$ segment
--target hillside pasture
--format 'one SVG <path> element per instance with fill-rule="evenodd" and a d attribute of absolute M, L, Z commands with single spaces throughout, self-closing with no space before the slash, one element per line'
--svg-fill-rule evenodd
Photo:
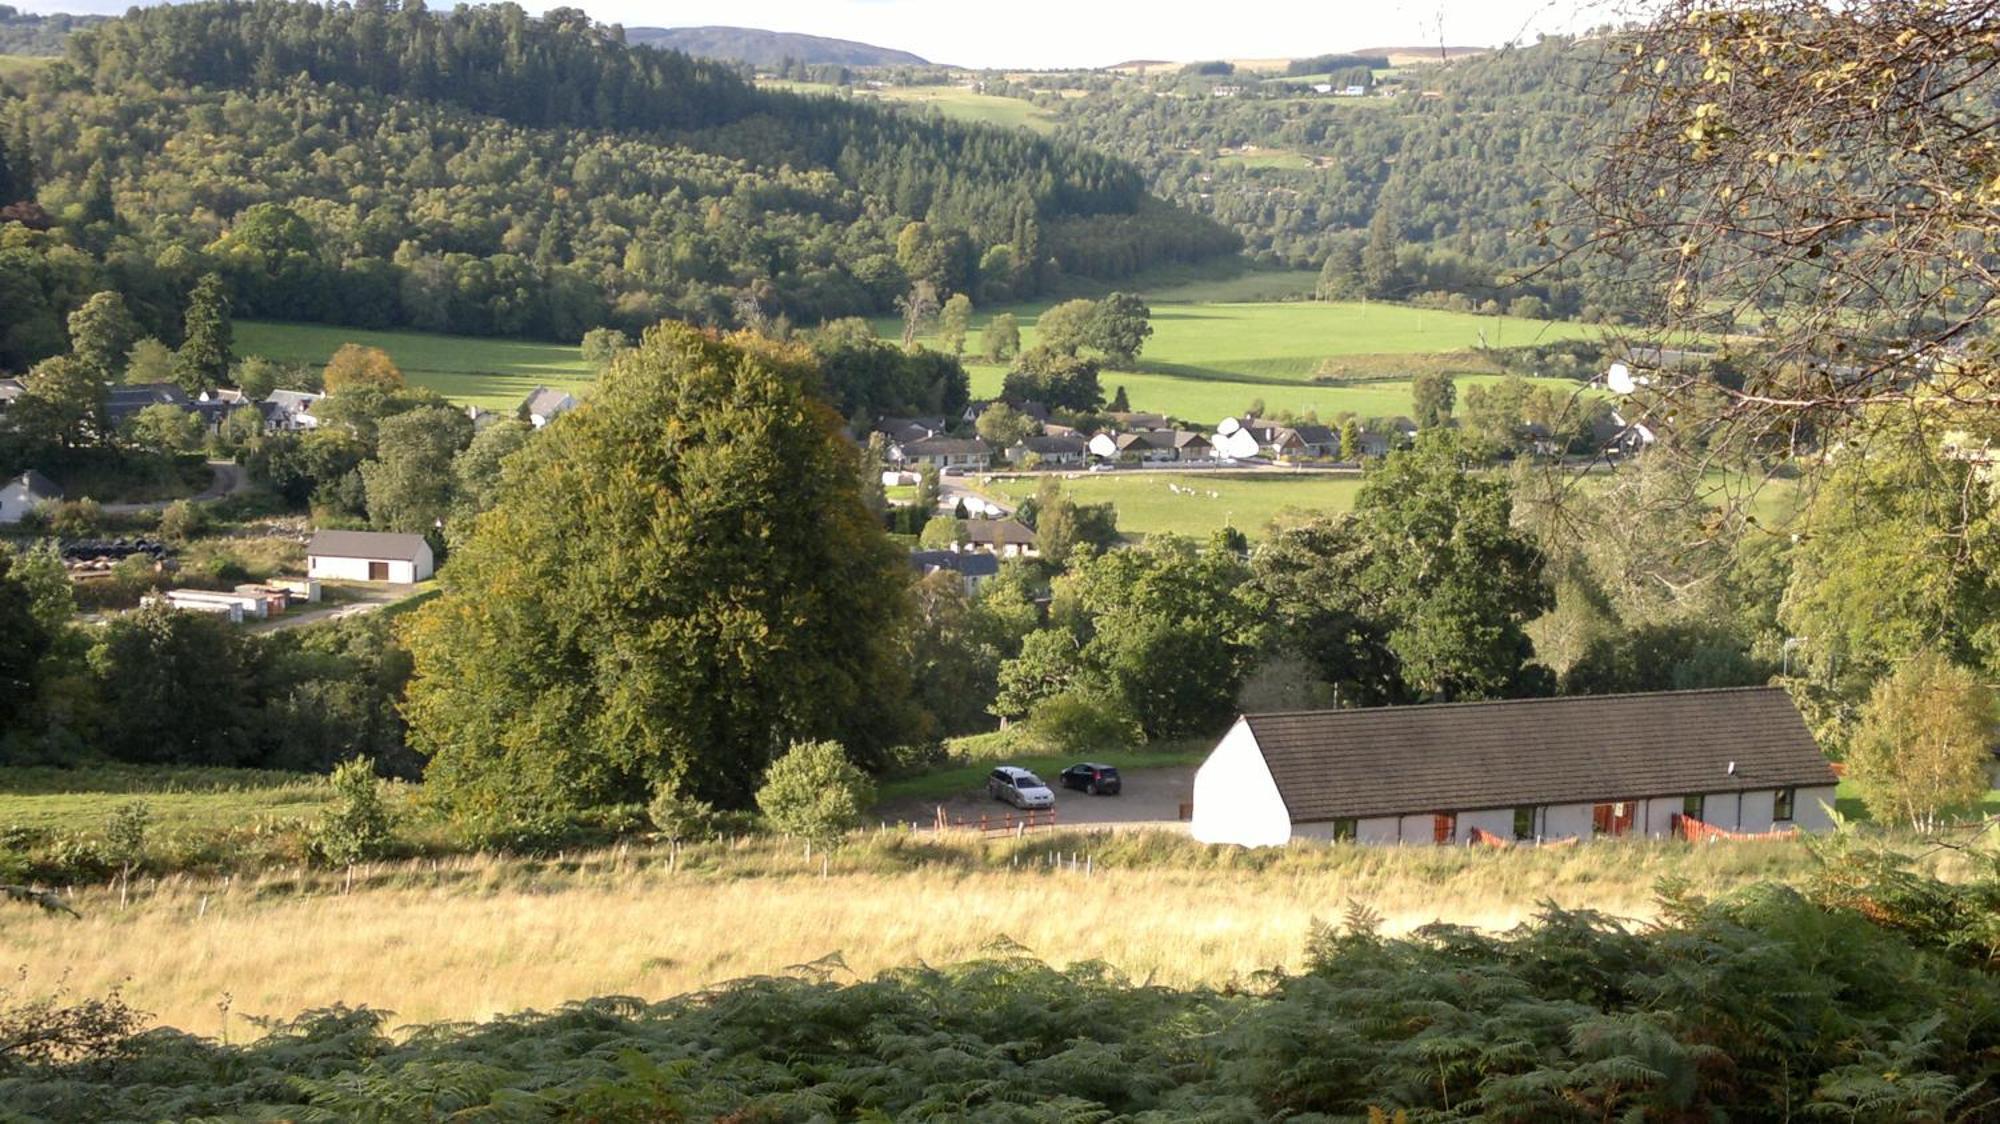
<path fill-rule="evenodd" d="M 1065 494 L 1080 503 L 1113 503 L 1121 532 L 1140 535 L 1172 533 L 1204 538 L 1225 527 L 1234 527 L 1254 539 L 1262 537 L 1267 526 L 1282 512 L 1340 513 L 1351 509 L 1361 481 L 1360 474 L 1247 472 L 1193 474 L 1139 469 L 1114 472 L 1064 474 L 1059 481 Z M 1035 494 L 1045 477 L 996 478 L 982 489 L 1011 504 Z"/>
<path fill-rule="evenodd" d="M 803 94 L 875 100 L 912 107 L 920 111 L 934 109 L 947 118 L 967 122 L 1011 128 L 1024 128 L 1043 133 L 1052 131 L 1056 125 L 1056 117 L 1026 100 L 986 94 L 955 85 L 905 86 L 894 85 L 877 88 L 849 88 L 825 84 L 771 79 L 758 82 L 760 87 Z"/>
<path fill-rule="evenodd" d="M 235 350 L 241 355 L 260 355 L 286 362 L 322 364 L 343 344 L 352 343 L 381 348 L 391 356 L 411 384 L 427 387 L 458 403 L 475 405 L 510 414 L 539 385 L 574 391 L 586 387 L 595 378 L 575 346 L 530 341 L 473 338 L 412 331 L 380 331 L 316 324 L 240 321 L 235 326 Z"/>

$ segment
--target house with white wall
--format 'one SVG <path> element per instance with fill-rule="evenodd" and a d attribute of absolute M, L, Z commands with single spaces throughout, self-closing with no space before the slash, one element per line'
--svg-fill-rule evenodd
<path fill-rule="evenodd" d="M 62 500 L 64 494 L 61 487 L 37 470 L 31 469 L 0 485 L 0 523 L 11 524 L 18 523 L 43 503 Z"/>
<path fill-rule="evenodd" d="M 1195 776 L 1191 832 L 1201 842 L 1277 847 L 1296 839 L 1435 845 L 1470 843 L 1475 833 L 1523 843 L 1604 837 L 1672 837 L 1687 819 L 1729 832 L 1830 831 L 1836 778 L 1789 696 L 1780 688 L 1740 688 L 1246 715 L 1222 738 Z"/>
<path fill-rule="evenodd" d="M 308 577 L 313 579 L 382 582 L 407 584 L 428 579 L 434 572 L 433 551 L 424 537 L 416 534 L 334 530 L 323 530 L 315 533 L 307 547 Z"/>

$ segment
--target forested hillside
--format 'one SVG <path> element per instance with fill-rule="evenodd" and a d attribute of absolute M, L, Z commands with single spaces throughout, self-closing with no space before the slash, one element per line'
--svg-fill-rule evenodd
<path fill-rule="evenodd" d="M 1179 206 L 1212 217 L 1242 235 L 1251 254 L 1276 262 L 1318 269 L 1329 261 L 1327 295 L 1409 299 L 1436 292 L 1467 295 L 1474 303 L 1532 295 L 1560 317 L 1614 312 L 1617 296 L 1601 278 L 1573 275 L 1510 287 L 1502 282 L 1548 260 L 1581 234 L 1557 222 L 1566 184 L 1587 177 L 1595 125 L 1606 117 L 1604 61 L 1591 43 L 1553 39 L 1528 47 L 1384 74 L 1379 84 L 1367 69 L 1287 76 L 1173 74 L 1144 79 L 1089 76 L 1082 98 L 1037 94 L 1025 85 L 988 84 L 987 90 L 1029 97 L 1062 119 L 1056 135 L 1132 160 L 1146 172 L 1148 188 Z M 1352 81 L 1364 96 L 1332 96 L 1313 90 L 1314 81 L 1345 90 Z"/>
<path fill-rule="evenodd" d="M 758 67 L 776 67 L 785 62 L 854 66 L 927 65 L 926 60 L 909 52 L 844 39 L 732 26 L 707 26 L 672 28 L 633 27 L 625 29 L 626 42 L 680 51 L 693 56 L 739 62 Z"/>
<path fill-rule="evenodd" d="M 628 45 L 572 9 L 534 20 L 519 8 L 360 10 L 266 0 L 150 8 L 72 36 L 64 62 L 37 73 L 1 112 L 0 205 L 15 205 L 0 268 L 7 313 L 0 365 L 15 369 L 61 347 L 60 318 L 94 288 L 121 289 L 149 329 L 167 330 L 176 296 L 205 271 L 222 271 L 240 314 L 566 339 L 607 321 L 636 331 L 666 315 L 714 324 L 785 315 L 802 322 L 887 309 L 916 282 L 989 296 L 1035 294 L 1063 272 L 1102 276 L 1234 250 L 1236 238 L 1216 226 L 1147 199 L 1137 170 L 1119 159 L 1025 134 L 896 116 L 872 107 L 757 90 L 725 65 Z"/>
<path fill-rule="evenodd" d="M 21 11 L 9 5 L 0 5 L 0 55 L 26 55 L 35 56 L 54 55 L 61 51 L 64 42 L 73 31 L 103 22 L 103 16 L 58 14 L 41 15 Z"/>

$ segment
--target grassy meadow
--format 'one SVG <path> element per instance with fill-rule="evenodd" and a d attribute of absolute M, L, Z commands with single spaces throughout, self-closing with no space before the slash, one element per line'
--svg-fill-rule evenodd
<path fill-rule="evenodd" d="M 764 80 L 758 86 L 812 95 L 845 96 L 889 102 L 925 111 L 934 109 L 945 117 L 965 122 L 1015 128 L 1024 128 L 1043 133 L 1051 132 L 1058 124 L 1055 116 L 1025 100 L 981 93 L 955 85 L 911 86 L 890 86 L 849 91 L 839 86 L 783 80 Z"/>
<path fill-rule="evenodd" d="M 120 986 L 126 999 L 167 1025 L 240 1039 L 261 1033 L 245 1018 L 342 1003 L 391 1009 L 400 1023 L 480 1017 L 605 993 L 659 998 L 745 975 L 777 973 L 836 953 L 860 977 L 900 964 L 966 960 L 1003 937 L 1058 965 L 1099 958 L 1136 977 L 1166 984 L 1223 983 L 1275 965 L 1296 966 L 1310 925 L 1360 901 L 1384 915 L 1388 932 L 1404 932 L 1437 919 L 1502 930 L 1532 917 L 1547 901 L 1643 919 L 1655 913 L 1654 886 L 1664 876 L 1684 878 L 1697 892 L 1804 874 L 1812 860 L 1804 847 L 1789 843 L 1710 846 L 1625 842 L 1536 851 L 1306 846 L 1257 852 L 1201 847 L 1178 835 L 1150 832 L 995 840 L 890 831 L 854 837 L 829 856 L 768 839 L 681 848 L 620 848 L 550 860 L 474 857 L 357 868 L 351 889 L 344 873 L 279 869 L 231 880 L 137 880 L 127 909 L 111 887 L 83 888 L 73 896 L 81 921 L 18 908 L 0 912 L 0 962 L 22 967 L 27 989 L 60 987 L 87 997 Z"/>
<path fill-rule="evenodd" d="M 1162 412 L 1206 425 L 1261 401 L 1267 411 L 1317 412 L 1324 419 L 1347 411 L 1366 417 L 1409 413 L 1409 377 L 1417 365 L 1455 370 L 1462 385 L 1498 378 L 1473 349 L 1588 337 L 1599 329 L 1581 324 L 1480 316 L 1365 302 L 1316 302 L 1284 299 L 1310 290 L 1314 275 L 1305 271 L 1196 270 L 1159 271 L 1133 285 L 1153 304 L 1154 333 L 1134 370 L 1106 371 L 1101 378 L 1107 396 L 1123 385 L 1134 408 Z M 411 331 L 372 331 L 331 326 L 247 321 L 237 325 L 237 351 L 296 362 L 321 363 L 344 342 L 384 348 L 415 384 L 433 388 L 454 401 L 509 411 L 539 384 L 576 390 L 593 379 L 575 347 L 551 343 L 466 338 Z M 1047 300 L 982 311 L 975 316 L 972 347 L 993 312 L 1013 312 L 1021 322 L 1024 346 L 1035 344 L 1035 319 L 1054 302 Z M 967 357 L 974 395 L 991 398 L 999 392 L 1006 368 Z M 1312 381 L 1323 362 L 1336 362 L 1345 376 L 1339 384 Z M 878 331 L 892 338 L 901 332 L 897 321 L 876 320 Z M 1574 383 L 1550 379 L 1559 390 L 1576 390 Z"/>
<path fill-rule="evenodd" d="M 537 385 L 573 390 L 587 386 L 595 378 L 575 346 L 515 340 L 471 338 L 412 331 L 379 331 L 314 324 L 240 321 L 235 324 L 235 349 L 239 354 L 258 355 L 289 362 L 321 364 L 344 342 L 382 348 L 392 357 L 412 384 L 430 387 L 453 401 L 505 412 L 514 410 Z"/>
<path fill-rule="evenodd" d="M 17 766 L 0 769 L 0 825 L 34 828 L 99 828 L 119 806 L 142 799 L 151 810 L 154 826 L 163 831 L 224 828 L 264 818 L 317 815 L 332 797 L 326 777 L 297 773 L 213 767 L 163 767 L 106 765 L 81 770 Z"/>
<path fill-rule="evenodd" d="M 1313 511 L 1338 513 L 1351 509 L 1362 479 L 1355 473 L 1207 473 L 1196 476 L 1178 473 L 1137 470 L 1108 473 L 1063 473 L 1061 486 L 1067 495 L 1081 503 L 1114 503 L 1121 531 L 1140 535 L 1174 533 L 1203 538 L 1224 527 L 1234 527 L 1257 539 L 1279 513 Z M 1034 494 L 1042 481 L 1031 477 L 996 478 L 980 488 L 1010 505 Z"/>

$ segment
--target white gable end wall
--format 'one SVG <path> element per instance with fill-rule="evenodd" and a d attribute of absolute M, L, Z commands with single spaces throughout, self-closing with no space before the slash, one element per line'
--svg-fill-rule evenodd
<path fill-rule="evenodd" d="M 1248 724 L 1240 718 L 1197 771 L 1194 783 L 1194 806 L 1190 829 L 1193 838 L 1203 843 L 1231 843 L 1246 846 L 1284 846 L 1292 837 L 1292 825 L 1288 811 Z"/>

